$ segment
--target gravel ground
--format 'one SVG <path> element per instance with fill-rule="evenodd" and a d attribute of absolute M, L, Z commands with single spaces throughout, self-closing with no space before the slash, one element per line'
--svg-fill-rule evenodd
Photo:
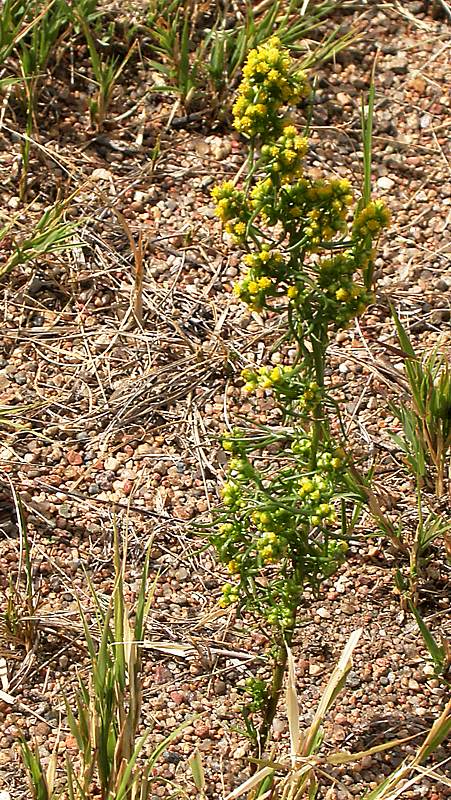
<path fill-rule="evenodd" d="M 261 423 L 272 419 L 272 398 L 262 396 L 255 408 L 241 390 L 240 368 L 257 358 L 264 361 L 277 336 L 276 323 L 248 313 L 230 294 L 240 258 L 223 243 L 210 198 L 211 185 L 241 167 L 245 149 L 236 134 L 175 129 L 165 126 L 170 109 L 165 98 L 146 94 L 146 72 L 117 88 L 116 111 L 138 104 L 136 112 L 98 138 L 88 131 L 84 84 L 69 97 L 62 72 L 40 132 L 45 150 L 31 156 L 30 213 L 37 213 L 55 199 L 57 190 L 78 189 L 71 214 L 85 218 L 77 250 L 14 272 L 2 285 L 0 405 L 29 405 L 24 431 L 4 434 L 0 448 L 0 593 L 4 602 L 10 576 L 16 577 L 19 546 L 8 481 L 12 479 L 27 509 L 35 580 L 39 593 L 39 643 L 30 653 L 2 639 L 1 654 L 6 663 L 3 686 L 16 703 L 0 702 L 0 787 L 15 800 L 29 797 L 15 746 L 20 729 L 37 738 L 44 756 L 53 750 L 64 691 L 70 693 L 86 659 L 78 633 L 77 595 L 88 605 L 87 569 L 100 596 L 112 594 L 112 517 L 129 537 L 128 593 L 134 597 L 145 552 L 151 547 L 151 574 L 159 575 L 144 654 L 144 726 L 153 726 L 149 748 L 195 712 L 200 714 L 165 751 L 159 775 L 183 782 L 187 758 L 198 746 L 209 778 L 208 798 L 221 798 L 246 776 L 247 742 L 234 731 L 243 679 L 265 669 L 260 656 L 268 640 L 257 625 L 215 605 L 223 578 L 211 552 L 202 552 L 191 523 L 216 504 L 224 461 L 216 436 L 238 415 L 254 415 Z M 387 433 L 395 424 L 387 404 L 388 393 L 396 389 L 397 360 L 389 346 L 396 343 L 388 305 L 394 303 L 420 349 L 451 348 L 451 298 L 450 27 L 446 19 L 435 19 L 418 3 L 370 4 L 350 18 L 364 35 L 320 74 L 314 110 L 312 144 L 308 158 L 313 173 L 350 177 L 356 187 L 361 176 L 360 101 L 377 54 L 374 182 L 394 213 L 377 262 L 380 292 L 376 304 L 354 329 L 341 333 L 334 344 L 330 380 L 347 405 L 349 432 L 364 453 L 378 453 L 378 482 L 387 495 L 387 509 L 408 519 L 415 502 L 412 484 L 401 468 Z M 386 739 L 424 733 L 442 708 L 446 694 L 427 661 L 418 632 L 394 588 L 394 555 L 375 537 L 367 545 L 355 544 L 344 567 L 324 585 L 319 599 L 305 595 L 304 620 L 294 645 L 302 721 L 308 723 L 349 632 L 362 625 L 364 630 L 345 691 L 327 722 L 325 747 L 360 751 Z M 417 745 L 416 738 L 401 750 L 363 759 L 352 769 L 339 768 L 340 787 L 322 787 L 320 798 L 359 797 Z M 438 635 L 450 630 L 448 575 L 444 555 L 437 550 L 427 567 L 420 586 L 421 609 Z M 7 111 L 0 137 L 0 173 L 4 190 L 0 220 L 17 212 L 20 225 L 27 219 L 17 196 L 17 120 Z M 141 230 L 145 259 L 142 328 L 133 325 L 134 271 L 127 234 L 137 242 Z M 402 796 L 438 800 L 451 796 L 449 786 L 423 779 Z M 274 722 L 274 740 L 285 746 L 286 722 L 282 709 Z M 64 726 L 59 752 L 71 752 L 74 742 Z M 149 153 L 160 135 L 160 159 L 153 165 Z M 122 218 L 108 210 L 114 200 Z M 163 785 L 154 795 L 168 796 Z"/>

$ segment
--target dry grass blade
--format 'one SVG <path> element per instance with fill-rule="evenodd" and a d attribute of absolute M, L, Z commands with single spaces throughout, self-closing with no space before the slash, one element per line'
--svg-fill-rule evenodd
<path fill-rule="evenodd" d="M 447 781 L 447 779 L 435 772 L 433 768 L 425 769 L 418 767 L 416 769 L 416 773 L 408 780 L 403 779 L 401 785 L 398 786 L 395 791 L 386 797 L 383 795 L 381 800 L 398 800 L 398 798 L 403 796 L 406 792 L 418 783 L 421 776 L 432 778 L 446 786 L 451 786 L 451 781 Z M 447 764 L 450 759 L 448 758 L 441 762 L 441 765 Z"/>
<path fill-rule="evenodd" d="M 400 787 L 399 784 L 407 779 L 412 771 L 417 769 L 442 743 L 449 735 L 451 728 L 451 700 L 449 700 L 446 705 L 442 713 L 434 723 L 421 746 L 418 749 L 412 758 L 407 759 L 378 786 L 366 796 L 365 800 L 396 800 L 402 793 L 406 787 L 404 785 Z"/>
<path fill-rule="evenodd" d="M 366 750 L 355 753 L 339 752 L 323 757 L 316 755 L 320 742 L 318 732 L 325 715 L 342 687 L 352 664 L 352 654 L 362 634 L 362 628 L 352 633 L 324 692 L 313 722 L 301 747 L 302 752 L 293 759 L 294 743 L 298 739 L 297 700 L 294 696 L 294 664 L 292 656 L 289 660 L 289 674 L 287 692 L 287 706 L 291 743 L 289 764 L 269 762 L 254 775 L 227 796 L 226 800 L 232 800 L 247 794 L 248 800 L 270 796 L 273 800 L 301 800 L 305 797 L 311 800 L 316 796 L 321 774 L 331 779 L 324 767 L 344 765 L 398 746 L 417 737 L 413 736 L 390 741 Z M 365 800 L 396 800 L 409 787 L 418 781 L 421 774 L 428 774 L 440 780 L 442 776 L 434 774 L 441 764 L 430 770 L 422 770 L 421 763 L 427 758 L 444 742 L 451 729 L 451 699 L 412 758 L 407 759 L 369 794 L 365 796 Z M 265 783 L 281 771 L 286 773 L 282 778 L 277 778 L 269 793 Z M 412 770 L 418 773 L 409 780 Z"/>
<path fill-rule="evenodd" d="M 275 774 L 277 770 L 286 770 L 286 774 L 274 788 L 271 797 L 289 800 L 306 796 L 313 798 L 316 792 L 317 782 L 315 771 L 320 764 L 326 764 L 327 760 L 320 759 L 315 755 L 321 742 L 320 729 L 326 715 L 344 685 L 348 673 L 352 666 L 352 655 L 363 632 L 361 628 L 352 632 L 324 691 L 313 721 L 305 735 L 301 735 L 299 723 L 299 706 L 296 692 L 294 659 L 291 650 L 287 647 L 288 669 L 286 699 L 290 738 L 290 766 L 269 762 L 227 796 L 226 800 L 232 800 L 246 794 L 249 798 L 265 796 L 266 784 Z M 251 794 L 256 788 L 258 793 Z"/>
<path fill-rule="evenodd" d="M 131 307 L 134 319 L 140 328 L 142 328 L 143 316 L 143 295 L 144 273 L 144 250 L 142 229 L 139 231 L 138 242 L 136 243 L 131 230 L 124 216 L 117 209 L 113 209 L 114 213 L 127 236 L 133 256 L 135 267 L 135 277 L 131 302 Z"/>
<path fill-rule="evenodd" d="M 225 798 L 225 800 L 236 800 L 236 798 L 240 797 L 250 792 L 262 783 L 264 779 L 273 774 L 273 767 L 266 766 L 259 770 L 255 774 L 245 781 Z"/>
<path fill-rule="evenodd" d="M 434 765 L 428 768 L 427 769 L 421 766 L 417 766 L 416 769 L 421 775 L 431 777 L 438 782 L 451 789 L 451 779 L 447 777 L 443 774 L 436 771 L 447 765 L 451 760 L 451 755 L 449 757 L 440 762 L 436 765 Z"/>
<path fill-rule="evenodd" d="M 451 698 L 446 705 L 441 715 L 434 723 L 421 747 L 419 749 L 413 760 L 412 766 L 417 766 L 432 754 L 437 748 L 448 736 L 451 731 Z"/>
<path fill-rule="evenodd" d="M 296 688 L 295 667 L 293 655 L 291 649 L 287 647 L 288 654 L 287 663 L 287 678 L 286 699 L 287 713 L 289 728 L 291 751 L 291 760 L 293 769 L 296 764 L 296 760 L 300 750 L 301 736 L 299 720 L 299 706 Z"/>
<path fill-rule="evenodd" d="M 318 707 L 313 720 L 303 743 L 302 750 L 302 755 L 307 756 L 316 751 L 319 730 L 328 711 L 345 684 L 347 675 L 352 667 L 352 655 L 358 643 L 364 629 L 360 628 L 352 632 L 338 662 L 331 675 L 327 685 L 323 693 Z"/>

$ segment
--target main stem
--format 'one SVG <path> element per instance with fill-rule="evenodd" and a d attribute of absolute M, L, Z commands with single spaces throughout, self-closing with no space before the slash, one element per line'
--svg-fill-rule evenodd
<path fill-rule="evenodd" d="M 286 670 L 288 654 L 287 647 L 291 646 L 294 630 L 295 622 L 290 630 L 280 634 L 277 646 L 277 654 L 273 668 L 271 688 L 270 693 L 265 708 L 262 722 L 259 731 L 258 740 L 256 744 L 256 756 L 260 758 L 264 750 L 277 709 L 283 685 L 284 674 Z"/>
<path fill-rule="evenodd" d="M 277 709 L 283 685 L 284 676 L 286 671 L 288 654 L 287 648 L 291 646 L 296 623 L 296 616 L 297 608 L 293 612 L 293 623 L 290 629 L 280 633 L 277 644 L 277 652 L 273 668 L 271 689 L 267 700 L 256 746 L 256 758 L 260 757 L 264 750 Z M 321 332 L 320 337 L 311 340 L 315 377 L 317 383 L 320 388 L 324 389 L 324 375 L 326 351 L 328 346 L 328 339 L 327 330 Z M 312 424 L 310 468 L 313 472 L 316 467 L 318 446 L 322 439 L 327 421 L 324 414 L 324 404 L 320 403 L 316 409 Z M 253 769 L 254 773 L 257 768 L 257 763 Z"/>
<path fill-rule="evenodd" d="M 313 357 L 316 382 L 322 391 L 324 387 L 324 380 L 325 360 L 328 343 L 327 331 L 323 331 L 318 339 L 311 339 Z M 313 419 L 311 445 L 311 453 L 309 466 L 311 471 L 314 471 L 316 467 L 318 446 L 323 437 L 324 430 L 326 422 L 324 412 L 324 404 L 320 403 L 315 410 L 315 415 Z"/>

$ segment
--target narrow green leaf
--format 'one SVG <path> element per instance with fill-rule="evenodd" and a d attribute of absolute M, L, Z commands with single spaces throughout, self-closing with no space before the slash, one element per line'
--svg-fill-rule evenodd
<path fill-rule="evenodd" d="M 391 313 L 393 317 L 397 331 L 398 337 L 402 347 L 405 353 L 411 358 L 415 360 L 417 357 L 407 333 L 403 326 L 395 309 L 393 305 L 390 305 Z"/>
<path fill-rule="evenodd" d="M 204 791 L 206 787 L 205 776 L 202 763 L 202 759 L 199 751 L 196 749 L 190 757 L 188 761 L 196 788 L 200 791 Z"/>
<path fill-rule="evenodd" d="M 444 649 L 438 645 L 434 637 L 429 629 L 412 601 L 409 598 L 408 602 L 410 609 L 416 620 L 421 633 L 429 653 L 436 666 L 443 670 L 445 655 Z"/>

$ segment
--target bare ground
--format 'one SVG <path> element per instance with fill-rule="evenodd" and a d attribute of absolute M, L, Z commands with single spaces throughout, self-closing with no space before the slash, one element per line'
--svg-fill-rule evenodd
<path fill-rule="evenodd" d="M 30 797 L 15 747 L 19 728 L 37 738 L 44 756 L 52 750 L 63 709 L 62 692 L 72 695 L 76 673 L 86 665 L 75 595 L 89 607 L 88 572 L 101 596 L 111 594 L 113 516 L 129 539 L 128 591 L 133 599 L 146 549 L 151 547 L 151 573 L 159 576 L 144 654 L 144 726 L 153 726 L 149 748 L 193 713 L 201 715 L 166 750 L 158 774 L 185 783 L 186 759 L 197 746 L 206 764 L 210 798 L 221 798 L 246 775 L 247 742 L 235 732 L 243 680 L 264 667 L 265 633 L 251 620 L 240 620 L 215 605 L 224 576 L 191 525 L 217 504 L 224 459 L 216 437 L 238 416 L 254 414 L 260 422 L 271 421 L 272 400 L 263 396 L 255 409 L 241 391 L 240 369 L 255 360 L 264 361 L 277 336 L 276 323 L 249 314 L 230 294 L 240 260 L 222 241 L 210 200 L 211 185 L 240 168 L 244 146 L 232 132 L 169 128 L 170 104 L 149 90 L 146 69 L 135 64 L 117 90 L 111 117 L 131 109 L 130 117 L 111 123 L 100 138 L 89 129 L 84 74 L 88 54 L 80 49 L 77 89 L 68 92 L 65 61 L 43 95 L 38 147 L 32 148 L 28 210 L 21 206 L 17 194 L 19 114 L 8 106 L 0 133 L 0 172 L 4 190 L 1 217 L 16 213 L 23 227 L 61 192 L 76 191 L 69 214 L 84 220 L 77 250 L 15 271 L 2 285 L 1 405 L 32 405 L 25 414 L 26 429 L 4 434 L 0 453 L 2 497 L 0 550 L 2 603 L 6 599 L 9 577 L 16 579 L 20 546 L 9 484 L 12 479 L 26 506 L 31 538 L 39 636 L 30 653 L 2 637 L 3 687 L 15 702 L 0 702 L 0 786 L 15 800 Z M 449 19 L 433 19 L 418 3 L 371 4 L 353 17 L 364 37 L 319 74 L 309 166 L 319 174 L 349 176 L 357 187 L 361 178 L 360 105 L 377 51 L 374 180 L 377 193 L 387 198 L 395 219 L 379 254 L 379 299 L 355 329 L 340 335 L 334 346 L 330 381 L 341 390 L 347 407 L 349 431 L 365 453 L 377 454 L 378 480 L 393 513 L 401 511 L 408 525 L 414 502 L 411 483 L 387 434 L 395 425 L 386 402 L 400 384 L 399 365 L 388 346 L 396 343 L 387 303 L 394 302 L 420 349 L 439 346 L 449 353 L 451 280 L 450 252 L 451 190 L 449 91 L 450 77 Z M 320 789 L 324 798 L 359 796 L 415 746 L 443 706 L 446 691 L 432 675 L 415 623 L 402 609 L 394 585 L 395 556 L 372 534 L 369 521 L 344 567 L 324 585 L 320 598 L 305 597 L 305 618 L 294 646 L 303 721 L 308 722 L 349 631 L 363 625 L 364 632 L 347 688 L 328 721 L 325 750 L 339 747 L 359 751 L 389 738 L 419 734 L 405 749 L 361 761 L 354 769 L 338 770 L 341 786 Z M 441 550 L 435 550 L 420 584 L 421 609 L 438 635 L 450 632 L 448 569 Z M 129 238 L 143 250 L 145 264 L 142 325 L 133 318 L 137 276 Z M 421 780 L 403 795 L 441 800 L 451 795 L 448 782 Z M 285 742 L 286 722 L 282 710 L 274 725 L 274 741 Z M 73 740 L 63 723 L 59 752 L 71 751 Z M 150 155 L 159 135 L 161 153 L 155 164 Z M 154 796 L 168 795 L 161 785 Z"/>

